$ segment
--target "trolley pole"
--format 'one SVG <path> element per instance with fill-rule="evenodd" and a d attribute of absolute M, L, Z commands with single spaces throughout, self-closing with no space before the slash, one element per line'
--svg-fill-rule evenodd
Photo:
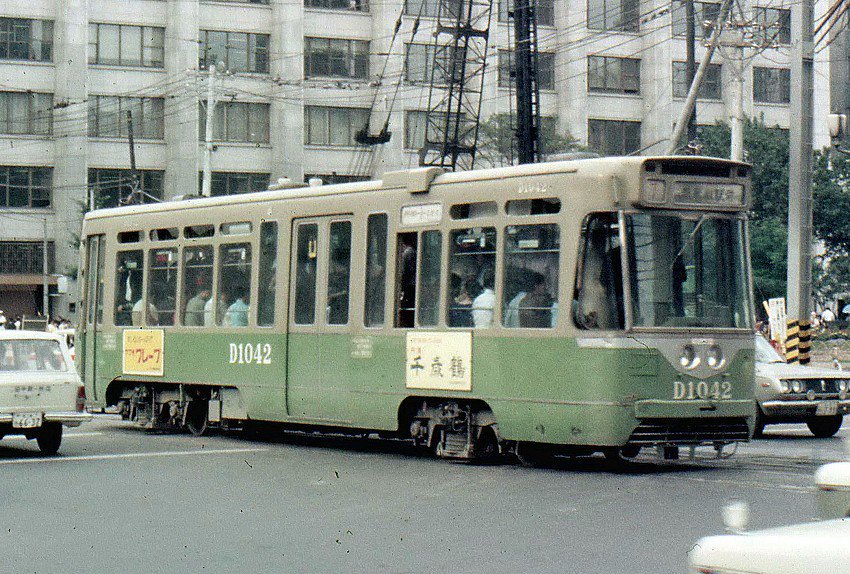
<path fill-rule="evenodd" d="M 204 150 L 203 163 L 202 196 L 207 197 L 211 196 L 211 157 L 212 149 L 214 112 L 216 103 L 215 91 L 216 65 L 210 65 L 208 71 L 207 95 L 206 104 L 205 142 Z"/>
<path fill-rule="evenodd" d="M 793 4 L 791 8 L 791 105 L 789 187 L 787 301 L 787 317 L 807 322 L 811 308 L 812 197 L 812 141 L 813 103 L 812 99 L 813 85 L 813 0 L 802 0 Z"/>
<path fill-rule="evenodd" d="M 131 204 L 136 203 L 138 196 L 139 178 L 136 163 L 134 140 L 134 136 L 132 110 L 127 110 L 128 141 L 130 150 L 131 184 L 131 191 L 128 202 Z"/>

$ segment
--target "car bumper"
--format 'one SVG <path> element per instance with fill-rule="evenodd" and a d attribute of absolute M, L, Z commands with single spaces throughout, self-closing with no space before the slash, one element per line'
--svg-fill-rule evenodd
<path fill-rule="evenodd" d="M 67 426 L 78 426 L 82 423 L 92 420 L 93 416 L 92 414 L 84 412 L 68 411 L 70 412 L 47 412 L 43 414 L 43 422 L 59 422 Z M 0 425 L 5 423 L 12 424 L 13 415 L 10 413 L 2 413 L 0 416 Z"/>
<path fill-rule="evenodd" d="M 808 400 L 773 400 L 760 403 L 760 406 L 765 415 L 772 416 L 816 416 L 817 405 L 825 401 L 816 400 L 812 401 Z M 850 400 L 838 400 L 837 413 L 843 415 L 850 413 Z"/>

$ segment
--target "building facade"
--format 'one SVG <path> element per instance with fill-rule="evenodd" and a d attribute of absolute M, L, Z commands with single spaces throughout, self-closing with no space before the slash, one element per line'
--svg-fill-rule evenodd
<path fill-rule="evenodd" d="M 0 308 L 10 315 L 41 310 L 43 246 L 46 238 L 52 315 L 74 316 L 81 217 L 86 209 L 117 205 L 137 186 L 145 202 L 199 192 L 208 101 L 212 101 L 211 191 L 215 195 L 257 191 L 281 176 L 297 180 L 317 176 L 329 182 L 378 177 L 385 171 L 416 166 L 424 134 L 438 0 L 388 0 L 371 4 L 366 0 L 166 0 L 7 0 L 0 8 Z M 584 0 L 580 2 L 538 0 L 540 115 L 601 154 L 664 153 L 687 90 L 685 78 L 684 4 L 676 0 Z M 744 76 L 743 112 L 784 128 L 789 126 L 790 1 L 764 0 L 747 8 L 747 13 L 772 39 L 772 47 L 756 57 Z M 488 57 L 482 96 L 482 118 L 512 109 L 509 0 L 493 0 Z M 708 70 L 698 103 L 697 123 L 710 124 L 728 117 L 731 68 L 718 53 Z M 356 145 L 355 134 L 369 121 L 374 129 L 387 121 L 393 135 L 388 143 L 367 148 Z M 815 118 L 825 117 L 828 67 L 818 64 Z M 704 24 L 717 14 L 720 2 L 697 2 L 697 36 L 704 36 Z M 128 138 L 132 129 L 138 177 L 132 179 Z M 825 129 L 818 120 L 815 138 L 825 145 Z M 70 277 L 68 290 L 60 289 L 59 275 Z M 698 61 L 704 51 L 702 38 L 697 47 Z"/>

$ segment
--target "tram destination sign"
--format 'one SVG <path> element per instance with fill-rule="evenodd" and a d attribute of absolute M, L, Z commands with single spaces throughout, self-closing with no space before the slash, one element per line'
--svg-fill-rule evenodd
<path fill-rule="evenodd" d="M 698 181 L 673 181 L 672 186 L 672 196 L 674 205 L 701 207 L 742 208 L 745 204 L 745 187 L 739 183 L 729 183 Z"/>

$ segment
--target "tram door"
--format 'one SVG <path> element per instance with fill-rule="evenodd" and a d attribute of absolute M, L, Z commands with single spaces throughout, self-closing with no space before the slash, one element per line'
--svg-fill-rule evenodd
<path fill-rule="evenodd" d="M 298 220 L 293 221 L 292 254 L 287 360 L 287 409 L 290 416 L 328 421 L 344 421 L 351 390 L 346 382 L 345 359 L 350 353 L 348 332 L 350 299 L 352 222 L 349 215 Z"/>
<path fill-rule="evenodd" d="M 102 324 L 103 308 L 104 235 L 96 235 L 88 237 L 87 248 L 85 286 L 83 315 L 81 323 L 83 332 L 78 337 L 83 344 L 80 363 L 81 370 L 80 375 L 89 385 L 92 395 L 89 399 L 96 400 L 100 399 L 96 385 L 97 341 L 96 343 L 98 325 Z"/>

